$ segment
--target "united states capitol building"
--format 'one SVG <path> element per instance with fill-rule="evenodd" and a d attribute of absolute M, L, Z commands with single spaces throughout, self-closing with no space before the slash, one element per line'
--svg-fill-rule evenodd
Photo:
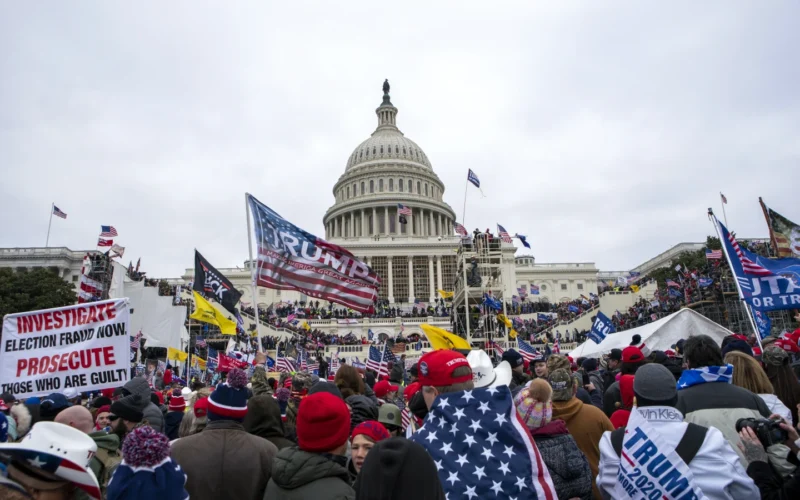
<path fill-rule="evenodd" d="M 346 248 L 373 268 L 381 278 L 379 298 L 401 309 L 413 307 L 415 302 L 430 303 L 438 298 L 437 290 L 452 291 L 458 270 L 458 252 L 462 239 L 454 233 L 455 212 L 444 200 L 445 186 L 436 173 L 429 157 L 421 147 L 402 132 L 398 125 L 399 110 L 391 101 L 389 85 L 385 81 L 382 101 L 375 111 L 377 122 L 376 129 L 345 158 L 344 171 L 332 188 L 333 203 L 322 217 L 326 239 Z M 516 255 L 517 248 L 507 243 L 500 243 L 500 263 L 498 267 L 505 300 L 509 302 L 520 286 L 538 287 L 539 295 L 529 295 L 527 300 L 559 302 L 598 292 L 598 281 L 611 279 L 626 272 L 600 272 L 593 262 L 571 263 L 537 263 L 533 255 Z M 87 251 L 75 251 L 61 247 L 45 248 L 0 248 L 0 267 L 10 267 L 22 270 L 38 267 L 52 268 L 66 280 L 78 286 L 82 260 Z M 243 260 L 242 267 L 218 268 L 242 293 L 242 302 L 266 307 L 275 303 L 304 301 L 307 297 L 297 292 L 258 288 L 257 297 L 252 297 L 249 262 Z M 668 264 L 677 253 L 702 247 L 703 243 L 681 243 L 632 270 L 645 272 Z M 167 279 L 172 284 L 187 284 L 193 280 L 193 269 L 187 269 L 183 275 Z M 412 214 L 405 217 L 408 223 L 400 223 L 399 205 L 409 208 Z"/>

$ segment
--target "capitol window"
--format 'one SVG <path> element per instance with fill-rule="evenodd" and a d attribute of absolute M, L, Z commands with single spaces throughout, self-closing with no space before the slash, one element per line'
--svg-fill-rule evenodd
<path fill-rule="evenodd" d="M 428 186 L 429 185 L 425 184 L 425 196 L 428 196 Z"/>
<path fill-rule="evenodd" d="M 357 186 L 354 182 L 352 190 L 353 196 L 354 197 L 355 197 L 357 193 Z"/>
<path fill-rule="evenodd" d="M 346 189 L 346 196 L 349 200 L 350 196 L 350 190 L 349 185 Z"/>
<path fill-rule="evenodd" d="M 398 188 L 399 192 L 403 192 L 404 190 L 404 184 L 401 178 L 400 180 L 399 178 L 398 183 Z"/>
<path fill-rule="evenodd" d="M 413 183 L 411 179 L 408 179 L 408 191 L 410 194 L 413 190 Z"/>
<path fill-rule="evenodd" d="M 372 151 L 372 155 L 376 155 L 376 147 L 373 146 Z"/>
<path fill-rule="evenodd" d="M 365 184 L 362 180 L 361 185 L 361 193 L 362 195 L 365 194 Z"/>
<path fill-rule="evenodd" d="M 567 284 L 563 284 L 563 282 L 560 286 L 560 287 L 562 291 L 566 291 L 567 289 Z"/>
<path fill-rule="evenodd" d="M 379 192 L 383 192 L 383 179 L 379 179 L 378 188 L 379 188 Z"/>
<path fill-rule="evenodd" d="M 544 285 L 540 285 L 542 286 L 540 287 L 542 291 L 546 291 L 547 290 L 547 286 L 543 284 Z"/>
<path fill-rule="evenodd" d="M 393 180 L 394 179 L 390 178 L 388 183 L 389 191 L 394 191 L 394 185 Z"/>
<path fill-rule="evenodd" d="M 421 184 L 418 180 L 417 185 L 417 193 L 420 194 L 421 194 Z"/>
<path fill-rule="evenodd" d="M 370 193 L 374 193 L 374 180 L 370 180 L 370 189 L 369 187 Z"/>
<path fill-rule="evenodd" d="M 584 287 L 582 283 L 578 283 L 577 285 L 577 289 L 579 290 L 583 290 Z"/>

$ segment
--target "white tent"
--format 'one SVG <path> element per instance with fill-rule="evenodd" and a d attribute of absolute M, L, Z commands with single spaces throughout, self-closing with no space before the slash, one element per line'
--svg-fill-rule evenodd
<path fill-rule="evenodd" d="M 605 339 L 599 344 L 589 340 L 578 346 L 568 354 L 574 359 L 581 357 L 598 357 L 614 348 L 623 349 L 630 345 L 634 335 L 639 334 L 642 340 L 651 351 L 669 349 L 680 339 L 702 334 L 708 335 L 721 344 L 723 338 L 734 333 L 727 329 L 689 308 L 683 308 L 677 312 L 646 325 L 632 329 L 607 335 Z"/>

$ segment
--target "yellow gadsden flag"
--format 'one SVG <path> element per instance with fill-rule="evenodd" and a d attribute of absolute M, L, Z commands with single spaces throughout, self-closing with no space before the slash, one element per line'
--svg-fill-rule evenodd
<path fill-rule="evenodd" d="M 222 312 L 217 309 L 195 291 L 193 291 L 195 306 L 195 310 L 190 316 L 190 318 L 202 322 L 217 325 L 220 329 L 222 334 L 236 335 L 236 322 L 226 318 Z"/>
<path fill-rule="evenodd" d="M 497 320 L 504 324 L 507 328 L 512 328 L 512 324 L 511 320 L 507 318 L 504 314 L 500 313 L 501 314 L 497 314 Z"/>
<path fill-rule="evenodd" d="M 432 347 L 435 350 L 446 349 L 444 350 L 455 349 L 465 349 L 470 350 L 471 348 L 470 344 L 464 339 L 454 334 L 443 329 L 426 324 L 421 324 L 420 327 L 426 336 Z"/>
<path fill-rule="evenodd" d="M 450 299 L 454 297 L 454 292 L 450 291 L 450 292 L 440 289 L 437 290 L 440 296 L 444 299 Z"/>
<path fill-rule="evenodd" d="M 188 359 L 188 354 L 177 349 L 172 347 L 168 347 L 167 358 L 169 360 L 174 360 L 180 362 L 184 362 Z"/>
<path fill-rule="evenodd" d="M 632 285 L 630 286 L 631 290 L 635 293 L 638 293 L 640 289 L 640 287 L 636 285 Z"/>
<path fill-rule="evenodd" d="M 192 366 L 200 370 L 206 370 L 207 368 L 207 361 L 203 359 L 196 356 L 195 355 L 192 359 Z"/>

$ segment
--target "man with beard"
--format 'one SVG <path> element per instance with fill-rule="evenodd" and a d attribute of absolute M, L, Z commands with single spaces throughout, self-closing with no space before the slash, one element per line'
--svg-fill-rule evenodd
<path fill-rule="evenodd" d="M 124 442 L 125 436 L 134 429 L 146 424 L 143 413 L 139 408 L 143 407 L 140 394 L 132 394 L 115 401 L 110 408 L 111 416 L 109 417 L 112 427 L 111 432 L 118 436 L 120 443 Z"/>

